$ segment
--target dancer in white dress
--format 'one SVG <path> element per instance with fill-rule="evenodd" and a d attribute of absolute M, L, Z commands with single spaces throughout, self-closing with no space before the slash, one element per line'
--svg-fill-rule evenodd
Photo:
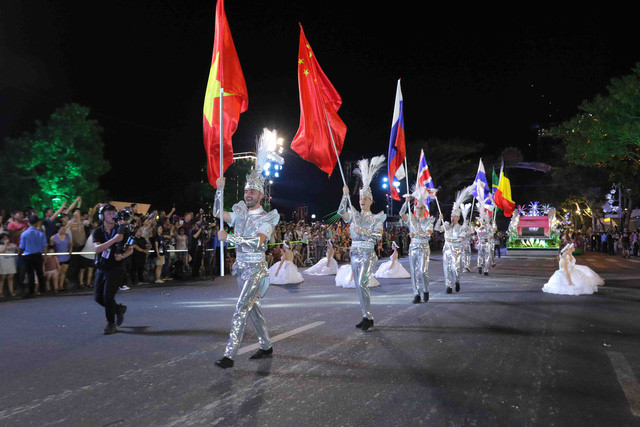
<path fill-rule="evenodd" d="M 334 257 L 335 250 L 334 249 L 331 240 L 327 240 L 327 252 L 326 256 L 316 263 L 316 264 L 304 271 L 305 274 L 314 275 L 336 275 L 338 270 L 338 264 Z"/>
<path fill-rule="evenodd" d="M 355 283 L 353 279 L 353 274 L 351 266 L 348 264 L 340 267 L 337 272 L 335 281 L 337 286 L 345 288 L 355 288 Z M 380 283 L 375 279 L 374 275 L 370 275 L 369 280 L 367 284 L 367 288 L 370 288 L 380 286 Z"/>
<path fill-rule="evenodd" d="M 597 292 L 597 287 L 604 285 L 604 280 L 596 273 L 587 266 L 580 265 L 576 265 L 576 261 L 572 254 L 574 251 L 574 243 L 566 245 L 562 250 L 559 259 L 559 269 L 555 271 L 549 280 L 542 288 L 543 292 L 566 295 L 588 295 Z"/>
<path fill-rule="evenodd" d="M 297 284 L 303 282 L 304 280 L 302 276 L 299 272 L 295 264 L 292 262 L 293 258 L 293 253 L 287 243 L 283 241 L 283 246 L 284 252 L 280 261 L 272 265 L 269 269 L 269 280 L 272 285 L 276 285 Z"/>
<path fill-rule="evenodd" d="M 397 244 L 393 241 L 392 243 L 393 253 L 390 257 L 390 260 L 385 262 L 381 264 L 377 271 L 373 275 L 374 277 L 379 278 L 410 278 L 411 276 L 409 272 L 404 268 L 398 260 Z"/>

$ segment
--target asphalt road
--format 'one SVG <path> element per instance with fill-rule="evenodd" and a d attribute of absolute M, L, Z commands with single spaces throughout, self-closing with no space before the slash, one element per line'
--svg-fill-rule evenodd
<path fill-rule="evenodd" d="M 548 295 L 539 290 L 556 268 L 555 260 L 502 257 L 488 277 L 464 272 L 461 293 L 445 294 L 440 254 L 434 254 L 431 264 L 431 301 L 414 305 L 408 280 L 379 279 L 382 286 L 371 290 L 375 327 L 366 333 L 354 328 L 361 316 L 355 290 L 335 287 L 333 277 L 305 277 L 305 282 L 295 286 L 271 286 L 262 304 L 274 344 L 274 358 L 258 361 L 247 359 L 255 350 L 255 335 L 249 323 L 234 369 L 221 370 L 213 363 L 223 352 L 238 290 L 233 278 L 138 288 L 118 293 L 118 301 L 129 306 L 120 334 L 103 336 L 104 314 L 88 292 L 0 303 L 0 426 L 34 425 L 95 426 L 107 425 L 356 426 L 473 425 L 547 426 L 558 425 L 640 425 L 640 261 L 588 253 L 576 259 L 600 273 L 607 283 L 598 294 L 587 296 Z"/>

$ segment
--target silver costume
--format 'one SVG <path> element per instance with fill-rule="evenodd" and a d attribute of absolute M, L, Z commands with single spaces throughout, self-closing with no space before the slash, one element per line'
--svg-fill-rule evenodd
<path fill-rule="evenodd" d="M 480 273 L 488 273 L 492 261 L 494 245 L 494 226 L 483 221 L 482 221 L 480 225 L 475 228 L 477 239 L 477 246 L 478 250 L 477 261 L 477 267 Z"/>
<path fill-rule="evenodd" d="M 473 235 L 473 230 L 470 226 L 468 229 L 469 233 L 464 237 L 462 245 L 461 265 L 461 269 L 466 271 L 470 271 L 471 257 L 471 239 Z"/>
<path fill-rule="evenodd" d="M 408 224 L 411 237 L 411 242 L 409 246 L 409 255 L 411 280 L 414 296 L 420 295 L 420 292 L 426 293 L 429 292 L 429 269 L 430 247 L 430 238 L 434 228 L 435 218 L 431 216 L 427 218 L 417 216 L 412 214 L 408 214 Z M 409 202 L 405 202 L 400 211 L 400 216 L 407 214 L 409 206 Z M 439 227 L 440 221 L 438 220 L 437 226 Z"/>
<path fill-rule="evenodd" d="M 227 237 L 227 242 L 235 245 L 236 253 L 236 260 L 232 268 L 232 274 L 236 276 L 240 293 L 232 320 L 229 340 L 223 356 L 233 359 L 236 355 L 245 330 L 247 317 L 251 319 L 257 335 L 260 349 L 267 350 L 271 348 L 271 344 L 266 325 L 260 306 L 260 300 L 265 294 L 269 285 L 269 275 L 265 255 L 268 240 L 279 220 L 279 215 L 276 209 L 266 213 L 261 207 L 249 211 L 244 201 L 240 201 L 232 207 L 228 224 L 234 228 L 234 234 Z M 223 193 L 219 188 L 216 193 L 213 211 L 215 217 L 219 216 Z M 267 237 L 261 245 L 258 234 L 262 234 Z"/>
<path fill-rule="evenodd" d="M 461 261 L 464 241 L 468 233 L 468 226 L 465 218 L 463 225 L 457 223 L 452 225 L 446 221 L 437 231 L 444 231 L 445 244 L 443 248 L 443 265 L 445 280 L 445 284 L 446 288 L 451 288 L 453 284 L 459 283 L 459 278 L 461 271 Z"/>
<path fill-rule="evenodd" d="M 338 211 L 338 213 L 346 223 L 350 224 L 351 247 L 350 252 L 350 261 L 353 277 L 359 299 L 363 317 L 373 321 L 373 317 L 370 310 L 370 293 L 367 285 L 369 281 L 373 268 L 377 261 L 377 257 L 375 253 L 375 245 L 382 237 L 383 224 L 386 219 L 386 215 L 382 212 L 374 215 L 370 212 L 359 212 L 349 206 L 349 196 L 343 195 Z"/>

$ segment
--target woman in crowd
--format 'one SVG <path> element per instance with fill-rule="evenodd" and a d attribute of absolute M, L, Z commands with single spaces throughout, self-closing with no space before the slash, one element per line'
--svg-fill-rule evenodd
<path fill-rule="evenodd" d="M 3 296 L 4 283 L 7 283 L 8 297 L 15 297 L 16 295 L 14 291 L 14 276 L 17 272 L 16 265 L 16 256 L 11 254 L 15 254 L 19 251 L 15 244 L 10 242 L 8 233 L 0 233 L 0 296 Z"/>
<path fill-rule="evenodd" d="M 72 249 L 71 236 L 67 232 L 68 227 L 62 223 L 58 228 L 57 233 L 51 237 L 49 244 L 53 246 L 55 252 L 59 254 L 57 256 L 59 264 L 57 279 L 54 285 L 54 292 L 65 291 L 64 284 L 67 270 L 70 262 Z"/>

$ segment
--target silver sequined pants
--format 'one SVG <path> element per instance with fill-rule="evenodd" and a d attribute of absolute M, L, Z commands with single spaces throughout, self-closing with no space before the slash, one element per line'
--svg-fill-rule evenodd
<path fill-rule="evenodd" d="M 368 284 L 371 276 L 372 270 L 377 258 L 373 249 L 352 247 L 350 252 L 352 272 L 356 290 L 358 295 L 363 318 L 373 320 L 373 317 L 370 311 L 370 294 Z"/>
<path fill-rule="evenodd" d="M 477 266 L 480 270 L 481 267 L 483 273 L 488 272 L 492 261 L 493 249 L 493 245 L 489 242 L 479 242 L 478 247 Z"/>
<path fill-rule="evenodd" d="M 246 325 L 247 317 L 251 319 L 259 342 L 259 348 L 266 350 L 271 348 L 271 344 L 268 333 L 265 320 L 259 302 L 261 290 L 268 286 L 269 276 L 265 266 L 261 263 L 243 263 L 245 268 L 240 268 L 234 265 L 234 273 L 237 277 L 237 281 L 240 293 L 232 320 L 229 340 L 225 350 L 224 356 L 233 359 L 236 355 L 242 340 Z"/>
<path fill-rule="evenodd" d="M 461 264 L 462 248 L 460 243 L 452 243 L 446 242 L 443 249 L 443 265 L 445 281 L 445 286 L 450 289 L 454 284 L 459 282 L 459 278 L 461 269 Z"/>
<path fill-rule="evenodd" d="M 468 270 L 470 269 L 471 259 L 471 245 L 467 242 L 463 243 L 461 258 L 461 267 L 464 269 Z"/>
<path fill-rule="evenodd" d="M 428 274 L 429 266 L 430 248 L 428 243 L 424 243 L 416 244 L 412 242 L 409 248 L 409 257 L 411 273 L 411 282 L 414 295 L 419 295 L 421 291 L 424 293 L 429 292 L 429 279 Z"/>

